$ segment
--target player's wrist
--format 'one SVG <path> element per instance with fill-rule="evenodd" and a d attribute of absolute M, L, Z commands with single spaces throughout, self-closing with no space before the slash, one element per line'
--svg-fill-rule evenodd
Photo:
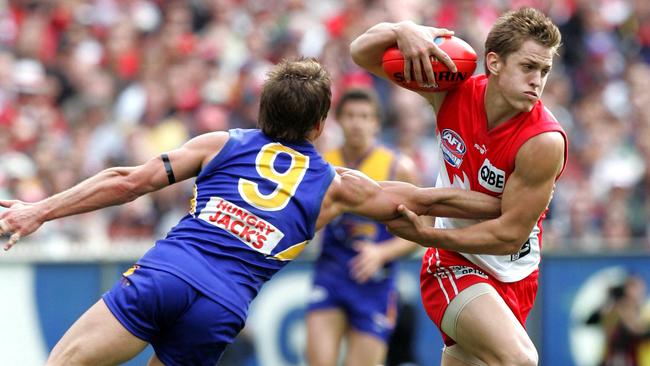
<path fill-rule="evenodd" d="M 54 214 L 55 211 L 53 206 L 48 201 L 50 200 L 46 200 L 33 204 L 32 208 L 35 217 L 40 223 L 44 223 L 51 220 L 55 219 L 56 217 Z"/>
<path fill-rule="evenodd" d="M 404 20 L 406 21 L 401 21 L 397 23 L 393 23 L 391 29 L 395 35 L 396 39 L 407 29 L 417 27 L 418 25 L 412 21 L 408 20 Z"/>
<path fill-rule="evenodd" d="M 440 244 L 441 240 L 439 240 L 438 235 L 441 231 L 432 227 L 425 227 L 420 230 L 420 240 L 417 242 L 421 245 L 429 247 L 438 247 L 438 244 Z"/>

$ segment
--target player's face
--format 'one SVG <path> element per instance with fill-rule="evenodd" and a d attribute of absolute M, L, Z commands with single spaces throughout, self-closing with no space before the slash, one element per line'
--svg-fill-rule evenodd
<path fill-rule="evenodd" d="M 551 69 L 554 51 L 550 48 L 543 46 L 532 40 L 527 40 L 518 51 L 507 56 L 506 60 L 503 60 L 498 75 L 498 84 L 503 96 L 510 105 L 516 110 L 523 112 L 527 112 L 532 109 L 541 96 Z"/>
<path fill-rule="evenodd" d="M 350 147 L 357 149 L 366 149 L 374 143 L 375 137 L 379 129 L 379 121 L 373 104 L 362 100 L 351 100 L 346 102 L 341 111 L 339 118 L 339 122 L 342 128 L 345 140 L 345 144 Z"/>

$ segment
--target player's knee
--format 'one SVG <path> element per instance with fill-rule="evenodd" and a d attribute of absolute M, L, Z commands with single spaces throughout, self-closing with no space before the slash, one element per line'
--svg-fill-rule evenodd
<path fill-rule="evenodd" d="M 537 350 L 533 347 L 532 351 L 530 353 L 530 365 L 535 365 L 535 366 L 539 364 L 539 358 Z"/>
<path fill-rule="evenodd" d="M 498 363 L 499 365 L 510 366 L 538 366 L 538 354 L 536 349 L 532 342 L 528 339 L 521 342 L 517 345 L 503 350 L 497 355 Z"/>
<path fill-rule="evenodd" d="M 538 354 L 534 348 L 531 350 L 527 350 L 520 352 L 512 354 L 511 357 L 510 362 L 507 363 L 507 365 L 520 366 L 538 366 Z"/>

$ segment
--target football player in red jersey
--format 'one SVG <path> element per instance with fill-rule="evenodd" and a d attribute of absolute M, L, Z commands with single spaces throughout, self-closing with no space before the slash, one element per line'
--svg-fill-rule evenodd
<path fill-rule="evenodd" d="M 560 125 L 540 100 L 561 36 L 559 30 L 547 16 L 533 8 L 522 8 L 502 15 L 491 28 L 485 44 L 485 75 L 476 75 L 454 89 L 444 92 L 419 92 L 437 112 L 437 131 L 441 153 L 441 171 L 436 185 L 440 187 L 460 187 L 501 197 L 502 215 L 486 222 L 439 218 L 434 228 L 424 224 L 416 214 L 401 206 L 402 218 L 389 223 L 392 232 L 430 248 L 424 256 L 421 274 L 421 293 L 426 310 L 441 331 L 446 345 L 442 360 L 442 365 L 537 365 L 539 355 L 524 328 L 525 320 L 535 300 L 542 239 L 542 222 L 550 200 L 555 182 L 566 164 L 567 138 Z M 406 60 L 404 74 L 410 80 L 412 71 L 417 82 L 422 86 L 435 84 L 430 57 L 438 58 L 454 71 L 453 61 L 432 42 L 435 37 L 453 34 L 449 30 L 420 26 L 408 21 L 394 24 L 382 23 L 374 26 L 350 44 L 354 61 L 374 74 L 389 79 L 381 67 L 382 54 L 387 47 L 396 43 Z"/>

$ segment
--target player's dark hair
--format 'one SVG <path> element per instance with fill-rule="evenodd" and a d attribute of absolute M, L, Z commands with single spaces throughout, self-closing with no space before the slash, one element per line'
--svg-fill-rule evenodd
<path fill-rule="evenodd" d="M 485 55 L 492 51 L 505 60 L 508 55 L 518 51 L 526 40 L 532 40 L 543 46 L 552 48 L 555 52 L 561 43 L 561 34 L 559 30 L 552 20 L 539 10 L 532 8 L 525 7 L 507 12 L 498 18 L 488 34 L 485 44 Z M 488 76 L 491 75 L 486 65 L 485 69 Z"/>
<path fill-rule="evenodd" d="M 381 110 L 378 97 L 374 91 L 370 89 L 353 88 L 345 91 L 340 98 L 336 107 L 335 114 L 338 120 L 339 116 L 340 117 L 345 104 L 351 101 L 362 101 L 370 103 L 375 111 L 377 120 L 381 120 Z"/>
<path fill-rule="evenodd" d="M 294 61 L 283 60 L 268 72 L 261 94 L 258 124 L 261 130 L 271 138 L 289 142 L 296 142 L 304 140 L 308 132 L 327 117 L 331 102 L 331 78 L 323 66 L 313 59 L 299 59 Z"/>

